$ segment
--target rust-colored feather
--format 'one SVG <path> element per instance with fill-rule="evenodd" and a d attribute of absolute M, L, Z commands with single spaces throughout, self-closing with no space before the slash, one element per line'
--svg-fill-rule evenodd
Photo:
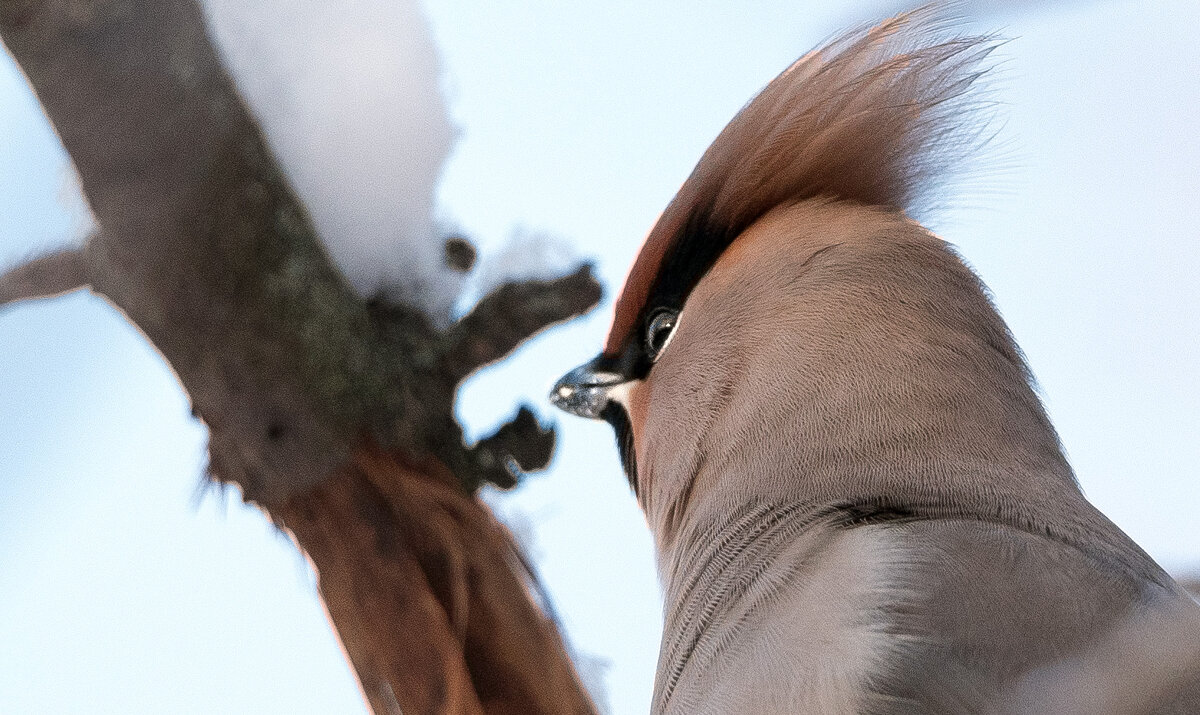
<path fill-rule="evenodd" d="M 605 352 L 616 355 L 626 342 L 668 257 L 674 252 L 695 250 L 694 242 L 721 241 L 727 244 L 769 210 L 781 204 L 822 196 L 892 208 L 916 216 L 927 208 L 955 168 L 981 145 L 986 125 L 975 110 L 985 104 L 969 90 L 986 70 L 984 62 L 999 42 L 992 36 L 957 37 L 931 6 L 897 16 L 873 28 L 849 32 L 799 59 L 749 102 L 717 137 L 647 237 L 619 297 Z M 715 258 L 725 245 L 706 250 Z"/>

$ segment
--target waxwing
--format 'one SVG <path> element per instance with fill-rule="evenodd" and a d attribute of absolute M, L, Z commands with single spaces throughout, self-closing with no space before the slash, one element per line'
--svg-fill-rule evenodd
<path fill-rule="evenodd" d="M 1026 363 L 980 282 L 948 245 L 915 222 L 946 176 L 978 146 L 977 84 L 996 39 L 958 36 L 928 9 L 844 36 L 797 61 L 753 99 L 719 135 L 650 232 L 618 298 L 610 334 L 600 356 L 564 376 L 550 396 L 561 409 L 612 424 L 625 470 L 654 537 L 665 596 L 665 621 L 652 713 L 1200 713 L 1200 608 L 1154 561 L 1084 498 L 1031 382 Z"/>

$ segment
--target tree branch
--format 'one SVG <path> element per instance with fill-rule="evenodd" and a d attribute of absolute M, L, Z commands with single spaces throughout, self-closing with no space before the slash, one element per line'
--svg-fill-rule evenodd
<path fill-rule="evenodd" d="M 52 297 L 88 287 L 90 282 L 84 247 L 77 247 L 46 254 L 18 265 L 0 275 L 0 307 L 13 302 Z"/>
<path fill-rule="evenodd" d="M 353 293 L 333 265 L 212 49 L 197 0 L 0 0 L 0 36 L 24 71 L 74 163 L 101 230 L 78 256 L 32 265 L 10 284 L 52 288 L 88 282 L 138 326 L 169 362 L 209 430 L 210 470 L 290 529 L 317 567 L 323 596 L 372 706 L 382 714 L 399 704 L 408 712 L 556 713 L 593 711 L 558 638 L 511 569 L 510 553 L 472 491 L 488 478 L 512 483 L 508 460 L 541 465 L 554 440 L 528 412 L 471 451 L 453 414 L 455 387 L 470 370 L 501 357 L 535 331 L 588 309 L 600 295 L 588 269 L 560 281 L 502 288 L 444 337 L 417 310 L 404 306 L 370 307 Z"/>
<path fill-rule="evenodd" d="M 482 469 L 488 469 L 487 481 L 503 488 L 515 486 L 522 472 L 537 471 L 545 468 L 549 463 L 553 453 L 556 437 L 553 427 L 540 425 L 533 411 L 523 404 L 514 417 L 490 436 L 480 441 L 471 451 Z"/>
<path fill-rule="evenodd" d="M 388 436 L 388 443 L 414 450 L 422 448 L 418 434 L 407 440 L 383 426 L 400 407 L 381 395 L 401 393 L 392 386 L 411 377 L 411 366 L 393 359 L 359 301 L 327 259 L 304 210 L 290 190 L 209 44 L 201 11 L 193 0 L 6 0 L 0 4 L 0 35 L 23 69 L 74 162 L 90 204 L 103 229 L 87 250 L 87 272 L 94 288 L 121 309 L 161 351 L 187 390 L 194 408 L 210 428 L 212 461 L 224 479 L 240 484 L 247 498 L 270 505 L 311 486 L 343 464 L 364 430 Z"/>
<path fill-rule="evenodd" d="M 598 303 L 601 297 L 601 289 L 589 265 L 583 265 L 573 274 L 551 281 L 531 281 L 503 285 L 481 300 L 472 311 L 451 328 L 444 340 L 442 363 L 447 373 L 461 381 L 475 370 L 504 358 L 530 337 L 551 326 L 586 313 Z"/>
<path fill-rule="evenodd" d="M 543 614 L 526 606 L 527 590 L 513 567 L 519 557 L 509 535 L 476 499 L 463 494 L 449 475 L 426 464 L 417 469 L 378 451 L 364 450 L 334 478 L 278 510 L 282 526 L 293 532 L 318 569 L 320 590 L 374 711 L 383 715 L 393 697 L 405 713 L 476 713 L 481 711 L 498 715 L 582 715 L 596 712 L 569 663 L 563 660 L 554 624 Z M 363 560 L 396 564 L 389 570 L 363 571 Z M 316 516 L 331 511 L 344 515 L 331 523 L 353 528 L 330 528 L 330 521 Z M 455 604 L 442 611 L 437 604 Z"/>

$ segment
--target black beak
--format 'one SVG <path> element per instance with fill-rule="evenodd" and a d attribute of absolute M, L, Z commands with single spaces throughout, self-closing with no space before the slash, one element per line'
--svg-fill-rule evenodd
<path fill-rule="evenodd" d="M 558 408 L 575 415 L 592 419 L 602 419 L 602 412 L 609 403 L 611 390 L 629 381 L 626 376 L 609 370 L 603 370 L 599 364 L 602 359 L 597 359 L 576 368 L 561 378 L 554 387 L 549 397 L 551 402 Z"/>

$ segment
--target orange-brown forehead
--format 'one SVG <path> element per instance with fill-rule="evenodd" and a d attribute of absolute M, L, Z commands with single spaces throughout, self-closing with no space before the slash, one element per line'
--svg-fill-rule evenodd
<path fill-rule="evenodd" d="M 638 319 L 649 298 L 650 292 L 662 268 L 667 252 L 677 239 L 682 220 L 672 218 L 669 208 L 647 236 L 627 276 L 615 303 L 613 320 L 604 349 L 603 354 L 614 357 L 620 354 L 629 337 L 634 330 Z"/>

